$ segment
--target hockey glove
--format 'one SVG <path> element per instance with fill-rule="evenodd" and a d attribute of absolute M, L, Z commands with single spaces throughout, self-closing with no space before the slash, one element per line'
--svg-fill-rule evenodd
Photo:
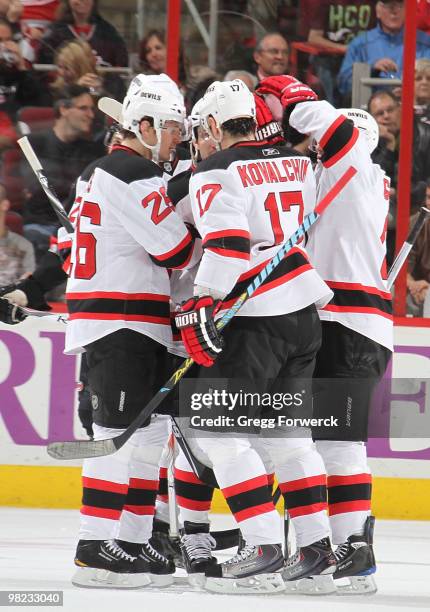
<path fill-rule="evenodd" d="M 221 306 L 221 300 L 215 300 L 210 296 L 196 296 L 187 300 L 181 304 L 180 311 L 175 317 L 175 322 L 181 333 L 182 340 L 189 355 L 197 364 L 207 367 L 212 366 L 215 360 L 222 351 L 223 341 L 215 325 L 214 316 Z"/>
<path fill-rule="evenodd" d="M 310 87 L 291 76 L 287 75 L 267 77 L 258 86 L 258 92 L 262 94 L 273 94 L 279 99 L 284 109 L 301 102 L 310 101 L 314 101 L 318 100 L 318 96 Z"/>
<path fill-rule="evenodd" d="M 284 140 L 280 124 L 276 121 L 275 121 L 272 113 L 262 97 L 254 93 L 254 98 L 256 106 L 256 122 L 257 126 L 256 131 L 256 137 L 258 141 L 266 141 L 273 145 Z"/>
<path fill-rule="evenodd" d="M 24 313 L 20 307 L 10 303 L 6 298 L 0 298 L 0 321 L 7 324 L 12 325 L 17 324 L 26 319 L 27 315 Z"/>

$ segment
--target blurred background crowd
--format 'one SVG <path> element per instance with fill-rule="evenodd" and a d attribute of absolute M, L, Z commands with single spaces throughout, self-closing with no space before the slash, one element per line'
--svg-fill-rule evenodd
<path fill-rule="evenodd" d="M 31 273 L 48 246 L 59 224 L 44 194 L 15 143 L 20 136 L 28 135 L 50 181 L 68 211 L 72 203 L 74 182 L 88 163 L 104 154 L 109 126 L 97 107 L 97 98 L 106 95 L 122 101 L 130 79 L 139 72 L 155 74 L 166 72 L 166 50 L 165 30 L 168 0 L 0 0 L 0 287 Z M 251 90 L 264 77 L 285 73 L 294 74 L 339 108 L 350 106 L 367 108 L 380 127 L 380 141 L 372 157 L 391 177 L 390 210 L 387 232 L 388 264 L 393 260 L 396 228 L 397 189 L 401 119 L 403 40 L 406 2 L 396 0 L 217 0 L 216 27 L 209 32 L 211 0 L 182 0 L 178 81 L 189 111 L 213 80 L 242 79 Z M 411 223 L 421 204 L 430 207 L 430 0 L 417 0 L 417 30 L 414 101 L 414 143 L 411 176 Z M 423 230 L 409 260 L 407 311 L 412 316 L 430 316 L 426 301 L 430 280 L 430 229 Z M 361 77 L 377 78 L 371 86 L 363 87 Z M 61 299 L 61 291 L 50 298 Z"/>

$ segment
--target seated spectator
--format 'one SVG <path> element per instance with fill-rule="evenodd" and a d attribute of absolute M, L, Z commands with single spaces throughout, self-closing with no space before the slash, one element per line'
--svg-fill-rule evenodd
<path fill-rule="evenodd" d="M 21 278 L 32 273 L 36 267 L 35 263 L 34 250 L 32 244 L 22 236 L 8 230 L 6 223 L 6 219 L 10 206 L 10 202 L 7 198 L 6 190 L 4 186 L 0 184 L 0 286 L 2 286 L 17 282 Z"/>
<path fill-rule="evenodd" d="M 414 107 L 415 115 L 423 121 L 430 123 L 430 59 L 416 59 L 415 66 L 415 72 Z"/>
<path fill-rule="evenodd" d="M 230 81 L 236 79 L 240 79 L 248 87 L 251 92 L 253 92 L 257 84 L 257 80 L 256 77 L 247 71 L 243 70 L 230 70 L 224 75 L 223 81 Z"/>
<path fill-rule="evenodd" d="M 15 120 L 18 109 L 22 106 L 31 105 L 38 105 L 40 100 L 40 86 L 38 78 L 32 70 L 28 70 L 18 45 L 13 39 L 13 31 L 11 25 L 4 19 L 0 17 L 0 111 L 8 114 L 13 123 Z"/>
<path fill-rule="evenodd" d="M 372 68 L 372 76 L 387 78 L 401 78 L 403 62 L 404 8 L 403 0 L 379 0 L 376 4 L 376 14 L 378 21 L 377 27 L 355 38 L 349 45 L 339 73 L 338 84 L 340 92 L 345 96 L 349 96 L 352 88 L 352 70 L 354 62 L 361 62 L 369 64 Z M 418 30 L 416 46 L 416 58 L 430 58 L 430 36 Z"/>
<path fill-rule="evenodd" d="M 76 84 L 65 88 L 60 98 L 55 104 L 56 119 L 53 129 L 29 135 L 29 140 L 41 162 L 51 185 L 68 211 L 67 200 L 71 187 L 84 168 L 92 161 L 104 154 L 104 145 L 88 140 L 94 119 L 94 102 L 88 88 Z M 28 194 L 28 199 L 24 205 L 24 235 L 34 244 L 37 260 L 48 249 L 50 237 L 58 227 L 57 217 L 27 162 L 22 160 L 22 174 Z"/>
<path fill-rule="evenodd" d="M 309 27 L 308 42 L 322 46 L 334 52 L 313 56 L 313 64 L 324 89 L 325 96 L 330 103 L 337 105 L 341 102 L 337 90 L 336 81 L 343 57 L 351 40 L 363 32 L 375 27 L 376 21 L 374 5 L 374 1 L 350 0 L 303 0 L 301 4 L 301 10 Z"/>
<path fill-rule="evenodd" d="M 396 97 L 388 90 L 379 90 L 372 95 L 368 104 L 368 109 L 378 124 L 380 133 L 379 144 L 372 154 L 373 161 L 381 166 L 391 180 L 390 211 L 387 238 L 387 261 L 391 263 L 394 250 L 395 219 L 397 204 L 397 185 L 400 137 L 400 105 Z M 414 140 L 411 183 L 411 213 L 416 212 L 424 199 L 425 185 L 430 176 L 430 126 L 420 121 L 414 121 Z"/>
<path fill-rule="evenodd" d="M 38 57 L 40 63 L 52 64 L 56 50 L 63 42 L 75 39 L 85 39 L 96 53 L 98 65 L 128 67 L 128 53 L 124 40 L 113 26 L 99 15 L 97 7 L 97 0 L 60 0 L 60 6 L 57 20 L 52 23 L 40 41 L 41 44 Z"/>
<path fill-rule="evenodd" d="M 57 78 L 50 86 L 45 106 L 51 106 L 66 86 L 77 84 L 88 88 L 95 101 L 102 96 L 108 96 L 122 102 L 126 92 L 124 82 L 119 75 L 107 73 L 103 74 L 99 73 L 96 63 L 96 58 L 90 46 L 87 42 L 79 40 L 73 40 L 65 43 L 60 47 L 55 56 L 55 63 L 58 67 Z M 95 120 L 93 124 L 93 134 L 95 139 L 103 140 L 106 129 L 106 115 L 95 109 Z"/>
<path fill-rule="evenodd" d="M 140 60 L 139 72 L 146 74 L 160 74 L 166 72 L 166 55 L 165 32 L 155 29 L 151 29 L 141 41 L 139 45 L 139 62 Z M 185 84 L 186 80 L 186 73 L 184 56 L 181 48 L 179 54 L 179 67 L 178 80 L 180 84 Z"/>
<path fill-rule="evenodd" d="M 430 284 L 430 226 L 427 221 L 418 236 L 409 256 L 408 264 L 407 285 L 409 296 L 408 302 L 412 313 L 418 316 L 422 315 L 426 317 L 430 317 L 430 295 L 428 291 Z M 425 205 L 428 209 L 430 205 L 430 181 L 427 181 L 426 188 Z M 411 227 L 416 219 L 416 214 L 411 220 Z"/>
<path fill-rule="evenodd" d="M 262 37 L 255 48 L 253 56 L 254 60 L 257 65 L 257 76 L 258 82 L 267 77 L 287 73 L 288 69 L 289 49 L 286 39 L 279 33 L 269 33 Z"/>

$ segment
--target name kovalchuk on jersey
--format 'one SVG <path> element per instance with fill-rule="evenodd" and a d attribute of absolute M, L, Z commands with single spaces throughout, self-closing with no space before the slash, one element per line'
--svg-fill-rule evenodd
<path fill-rule="evenodd" d="M 203 255 L 194 284 L 224 297 L 222 309 L 229 308 L 300 224 L 304 218 L 315 206 L 315 180 L 309 158 L 296 156 L 291 150 L 254 141 L 243 141 L 216 153 L 200 163 L 190 180 L 190 196 L 196 226 L 202 238 Z M 313 268 L 303 247 L 297 246 L 289 252 L 283 261 L 240 310 L 240 316 L 272 316 L 297 311 L 314 302 L 322 307 L 333 295 Z"/>

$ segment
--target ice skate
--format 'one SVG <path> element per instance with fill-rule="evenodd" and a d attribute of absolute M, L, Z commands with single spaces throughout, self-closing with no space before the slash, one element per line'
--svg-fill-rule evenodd
<path fill-rule="evenodd" d="M 152 536 L 149 541 L 152 547 L 169 559 L 172 559 L 176 567 L 183 568 L 184 566 L 181 550 L 179 537 L 173 537 L 169 535 L 169 524 L 158 519 L 154 519 L 153 526 Z"/>
<path fill-rule="evenodd" d="M 283 567 L 284 561 L 281 544 L 274 544 L 256 545 L 246 544 L 235 556 L 224 563 L 213 565 L 206 570 L 206 579 L 205 588 L 210 591 L 219 593 L 256 594 L 273 594 L 283 591 L 285 588 L 280 571 Z"/>
<path fill-rule="evenodd" d="M 184 521 L 184 533 L 181 539 L 181 547 L 183 558 L 184 566 L 188 574 L 188 580 L 191 585 L 196 586 L 203 586 L 205 583 L 205 571 L 217 562 L 216 558 L 212 556 L 212 549 L 216 547 L 216 542 L 209 532 L 209 524 L 203 523 L 196 523 Z"/>
<path fill-rule="evenodd" d="M 75 586 L 93 588 L 139 588 L 151 584 L 150 567 L 149 562 L 127 553 L 113 540 L 79 540 L 75 558 L 75 564 L 78 568 L 72 578 L 72 582 Z"/>
<path fill-rule="evenodd" d="M 133 543 L 122 540 L 116 540 L 117 544 L 127 553 L 134 556 L 143 561 L 147 562 L 149 566 L 149 571 L 151 575 L 151 581 L 154 586 L 167 586 L 173 583 L 173 575 L 176 569 L 174 562 L 155 550 L 149 542 L 145 543 Z"/>
<path fill-rule="evenodd" d="M 326 595 L 336 592 L 336 588 L 333 581 L 333 574 L 336 568 L 336 561 L 329 538 L 324 538 L 312 544 L 298 549 L 296 553 L 287 560 L 283 575 L 287 592 L 300 593 L 311 595 Z"/>
<path fill-rule="evenodd" d="M 378 590 L 373 575 L 376 571 L 376 564 L 373 549 L 373 534 L 375 519 L 372 515 L 366 519 L 363 535 L 351 535 L 346 542 L 342 544 L 336 549 L 335 554 L 337 565 L 334 577 L 338 595 L 373 594 Z"/>

